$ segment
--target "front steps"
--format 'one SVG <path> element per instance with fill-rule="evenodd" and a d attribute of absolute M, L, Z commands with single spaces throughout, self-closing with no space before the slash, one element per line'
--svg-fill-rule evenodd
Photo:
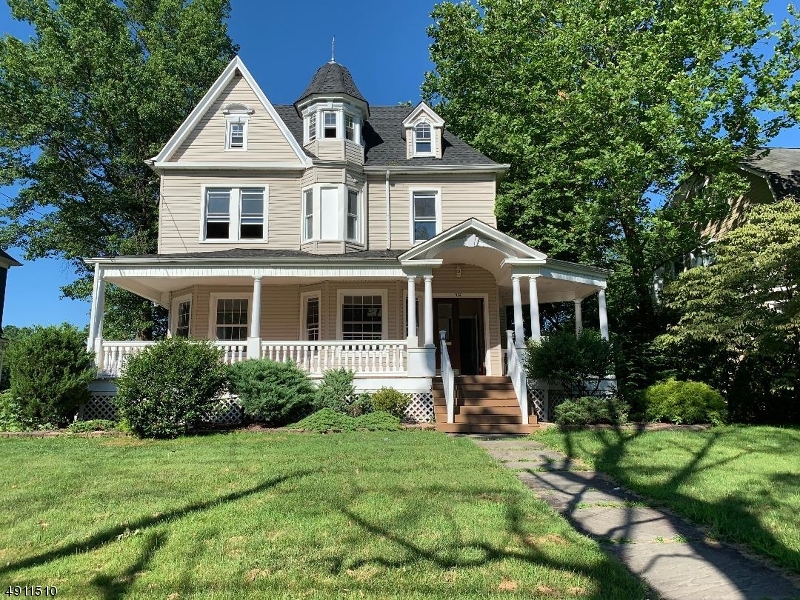
<path fill-rule="evenodd" d="M 454 388 L 455 401 L 454 414 L 455 423 L 447 423 L 447 412 L 442 380 L 440 376 L 433 379 L 432 389 L 437 430 L 449 433 L 520 434 L 529 434 L 539 426 L 535 415 L 529 415 L 529 425 L 522 425 L 518 401 L 509 377 L 487 376 L 456 376 Z"/>

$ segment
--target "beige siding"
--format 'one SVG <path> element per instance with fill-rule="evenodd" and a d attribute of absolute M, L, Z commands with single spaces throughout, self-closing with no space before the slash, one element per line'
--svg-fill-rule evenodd
<path fill-rule="evenodd" d="M 254 92 L 242 77 L 234 77 L 169 160 L 231 162 L 251 161 L 266 162 L 298 162 L 299 158 L 273 119 L 262 105 Z M 247 127 L 247 150 L 225 150 L 226 121 L 221 109 L 231 103 L 241 103 L 254 111 L 249 120 Z"/>
<path fill-rule="evenodd" d="M 393 249 L 410 249 L 411 189 L 440 190 L 442 211 L 441 219 L 443 231 L 471 217 L 474 217 L 496 228 L 496 218 L 494 212 L 495 186 L 494 176 L 490 174 L 429 175 L 422 176 L 396 175 L 390 179 L 392 244 Z M 369 178 L 369 246 L 374 249 L 386 247 L 386 210 L 385 177 Z"/>
<path fill-rule="evenodd" d="M 702 233 L 706 237 L 717 240 L 731 231 L 747 222 L 750 211 L 754 205 L 774 202 L 774 198 L 767 182 L 764 178 L 748 172 L 740 173 L 746 178 L 749 184 L 748 192 L 730 202 L 730 211 L 724 218 L 719 221 L 708 224 Z"/>
<path fill-rule="evenodd" d="M 298 249 L 300 242 L 300 221 L 301 187 L 299 174 L 251 173 L 222 172 L 206 174 L 187 171 L 162 175 L 162 195 L 160 210 L 159 253 L 170 253 L 209 251 L 248 247 L 261 248 Z M 268 242 L 200 242 L 201 226 L 202 184 L 235 187 L 245 185 L 269 185 L 269 196 L 267 222 Z"/>
<path fill-rule="evenodd" d="M 443 298 L 451 298 L 466 297 L 471 294 L 484 296 L 488 301 L 485 311 L 487 320 L 489 338 L 486 345 L 489 355 L 489 363 L 486 367 L 491 369 L 491 375 L 502 375 L 502 352 L 500 338 L 500 311 L 497 286 L 493 275 L 487 271 L 477 266 L 466 264 L 461 265 L 461 277 L 456 277 L 456 265 L 447 264 L 434 270 L 432 279 L 434 297 Z"/>

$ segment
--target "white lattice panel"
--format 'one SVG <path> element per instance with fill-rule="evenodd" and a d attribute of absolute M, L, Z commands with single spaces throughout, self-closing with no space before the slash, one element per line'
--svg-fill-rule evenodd
<path fill-rule="evenodd" d="M 112 392 L 100 392 L 96 391 L 91 393 L 89 401 L 82 406 L 79 412 L 79 420 L 92 420 L 99 419 L 115 421 L 117 412 L 114 400 L 115 394 Z"/>
<path fill-rule="evenodd" d="M 410 421 L 421 423 L 434 421 L 434 409 L 433 396 L 431 392 L 416 392 L 409 394 L 412 398 L 411 402 L 406 410 L 405 417 Z"/>
<path fill-rule="evenodd" d="M 229 395 L 221 397 L 212 417 L 208 422 L 217 425 L 238 425 L 243 422 L 244 412 L 237 396 L 233 395 Z"/>
<path fill-rule="evenodd" d="M 529 404 L 532 408 L 534 413 L 539 421 L 545 421 L 545 390 L 534 387 L 528 387 L 528 400 Z"/>

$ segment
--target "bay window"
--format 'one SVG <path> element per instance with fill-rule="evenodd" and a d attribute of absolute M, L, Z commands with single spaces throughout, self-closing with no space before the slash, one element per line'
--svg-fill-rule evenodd
<path fill-rule="evenodd" d="M 362 207 L 361 195 L 358 190 L 342 185 L 333 185 L 317 184 L 304 190 L 301 199 L 301 237 L 304 242 L 316 240 L 321 241 L 346 241 L 360 243 L 362 231 L 361 217 Z"/>

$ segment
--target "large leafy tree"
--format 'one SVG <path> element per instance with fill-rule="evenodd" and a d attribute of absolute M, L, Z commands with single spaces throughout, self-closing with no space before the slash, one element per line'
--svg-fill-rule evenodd
<path fill-rule="evenodd" d="M 657 339 L 657 343 L 680 351 L 704 346 L 706 355 L 693 354 L 690 362 L 724 365 L 718 372 L 716 383 L 730 392 L 740 417 L 766 416 L 784 419 L 800 419 L 800 205 L 792 198 L 777 203 L 753 207 L 746 224 L 728 234 L 714 246 L 715 262 L 709 267 L 689 269 L 665 288 L 665 303 L 679 315 L 676 324 Z M 757 409 L 764 399 L 772 401 L 772 410 Z M 734 398 L 738 393 L 747 393 L 748 398 Z"/>
<path fill-rule="evenodd" d="M 91 291 L 90 276 L 81 258 L 87 257 L 153 253 L 156 249 L 159 179 L 145 164 L 170 137 L 237 50 L 227 33 L 228 0 L 8 0 L 14 18 L 30 25 L 34 33 L 28 42 L 8 35 L 0 39 L 0 185 L 21 185 L 21 190 L 1 212 L 0 244 L 24 247 L 27 258 L 54 257 L 67 260 L 75 267 L 76 281 L 63 289 L 68 297 L 87 298 Z M 120 289 L 112 289 L 107 300 L 106 328 L 114 335 L 150 337 L 163 325 L 163 316 L 151 304 Z"/>
<path fill-rule="evenodd" d="M 698 243 L 697 225 L 714 218 L 727 208 L 726 200 L 743 189 L 735 166 L 783 128 L 796 123 L 791 109 L 799 93 L 792 79 L 800 64 L 797 21 L 776 25 L 764 9 L 764 0 L 562 0 L 478 0 L 477 4 L 444 2 L 434 8 L 430 53 L 435 69 L 426 74 L 422 93 L 448 121 L 449 127 L 495 160 L 512 164 L 498 191 L 497 214 L 501 228 L 555 257 L 592 262 L 615 270 L 608 293 L 612 326 L 639 349 L 660 330 L 651 285 L 657 268 Z"/>

